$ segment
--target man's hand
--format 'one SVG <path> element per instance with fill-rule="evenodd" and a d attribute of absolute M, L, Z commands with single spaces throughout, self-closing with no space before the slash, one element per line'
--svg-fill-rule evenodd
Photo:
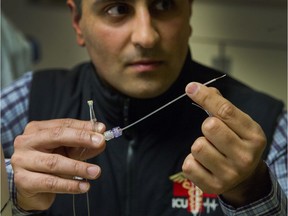
<path fill-rule="evenodd" d="M 106 127 L 101 123 L 98 124 L 98 133 L 92 131 L 92 127 L 91 122 L 71 119 L 58 119 L 56 120 L 30 122 L 26 127 L 24 133 L 16 138 L 14 144 L 15 151 L 11 159 L 14 172 L 14 179 L 17 190 L 17 203 L 23 210 L 44 210 L 49 208 L 52 204 L 55 198 L 55 193 L 67 193 L 71 194 L 84 193 L 88 191 L 90 186 L 88 182 L 84 181 L 78 181 L 73 179 L 74 176 L 90 179 L 95 179 L 99 177 L 101 171 L 99 166 L 80 161 L 96 156 L 101 153 L 105 147 L 105 140 L 102 134 Z"/>
<path fill-rule="evenodd" d="M 197 139 L 193 144 L 191 148 L 191 154 L 188 155 L 183 164 L 183 172 L 189 179 L 205 192 L 222 195 L 225 200 L 236 207 L 244 205 L 259 198 L 269 191 L 270 182 L 268 170 L 261 157 L 266 145 L 266 139 L 264 133 L 259 125 L 252 119 L 227 100 L 214 88 L 209 88 L 198 83 L 189 83 L 186 88 L 187 95 L 195 102 L 201 106 L 212 115 L 205 120 L 202 125 L 202 132 L 204 136 Z"/>

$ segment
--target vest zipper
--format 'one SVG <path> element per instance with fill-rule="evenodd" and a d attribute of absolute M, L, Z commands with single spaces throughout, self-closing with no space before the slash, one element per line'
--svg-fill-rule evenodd
<path fill-rule="evenodd" d="M 132 203 L 132 183 L 133 179 L 132 174 L 133 173 L 132 166 L 132 160 L 134 152 L 132 151 L 134 151 L 131 142 L 133 141 L 130 141 L 128 146 L 127 155 L 127 173 L 126 190 L 126 194 L 127 192 L 126 199 L 126 216 L 131 216 Z"/>
<path fill-rule="evenodd" d="M 131 216 L 132 203 L 132 195 L 133 175 L 133 170 L 132 163 L 133 165 L 132 159 L 133 161 L 134 152 L 133 145 L 134 141 L 130 135 L 128 130 L 127 132 L 128 140 L 129 140 L 128 144 L 126 162 L 126 195 L 125 216 Z M 127 97 L 124 101 L 123 113 L 124 121 L 124 125 L 128 125 L 129 123 L 129 113 L 130 99 L 128 98 Z"/>

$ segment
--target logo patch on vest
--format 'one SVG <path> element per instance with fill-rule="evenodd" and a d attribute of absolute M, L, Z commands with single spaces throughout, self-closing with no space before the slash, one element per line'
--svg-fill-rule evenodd
<path fill-rule="evenodd" d="M 221 208 L 220 207 L 217 200 L 217 195 L 213 194 L 211 194 L 203 193 L 200 189 L 184 176 L 182 172 L 176 174 L 169 177 L 170 180 L 173 181 L 173 197 L 171 202 L 171 206 L 172 208 L 181 209 L 185 209 L 193 215 L 197 215 L 199 213 L 206 213 L 207 216 L 217 210 L 217 208 Z"/>

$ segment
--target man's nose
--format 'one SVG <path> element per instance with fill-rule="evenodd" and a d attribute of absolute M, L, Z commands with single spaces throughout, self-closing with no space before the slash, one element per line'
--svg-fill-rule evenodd
<path fill-rule="evenodd" d="M 136 46 L 139 46 L 143 48 L 151 48 L 155 46 L 155 45 L 158 41 L 160 37 L 159 33 L 148 10 L 144 9 L 138 11 L 135 15 L 134 25 L 133 26 L 131 39 L 133 44 Z"/>

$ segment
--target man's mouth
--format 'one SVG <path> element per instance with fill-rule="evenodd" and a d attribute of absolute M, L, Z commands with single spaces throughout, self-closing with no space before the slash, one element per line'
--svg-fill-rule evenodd
<path fill-rule="evenodd" d="M 153 60 L 138 60 L 140 61 L 135 61 L 127 64 L 128 67 L 132 68 L 138 72 L 149 72 L 154 71 L 162 65 L 163 65 L 164 62 L 163 61 Z"/>

